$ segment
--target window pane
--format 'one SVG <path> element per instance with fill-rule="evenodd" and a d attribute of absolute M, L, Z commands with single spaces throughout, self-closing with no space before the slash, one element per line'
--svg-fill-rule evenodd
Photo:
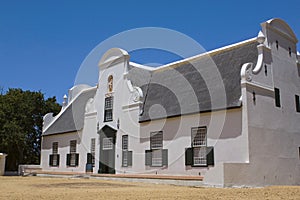
<path fill-rule="evenodd" d="M 105 110 L 105 121 L 112 121 L 112 110 Z"/>
<path fill-rule="evenodd" d="M 163 132 L 161 131 L 157 132 L 152 132 L 150 135 L 150 148 L 153 149 L 162 149 L 163 147 Z"/>
<path fill-rule="evenodd" d="M 124 150 L 128 150 L 128 135 L 124 135 L 123 137 L 122 135 L 122 149 Z"/>
<path fill-rule="evenodd" d="M 128 166 L 128 151 L 126 150 L 124 151 L 123 152 L 123 156 L 122 160 L 123 158 L 123 163 L 121 164 L 125 167 Z"/>
<path fill-rule="evenodd" d="M 70 156 L 70 166 L 76 166 L 76 153 L 71 153 Z"/>
<path fill-rule="evenodd" d="M 193 128 L 192 131 L 192 145 L 193 147 L 200 146 L 206 146 L 206 139 L 207 141 L 206 137 L 207 133 L 206 135 L 206 127 L 196 127 L 198 128 Z"/>
<path fill-rule="evenodd" d="M 112 103 L 113 97 L 109 97 L 105 98 L 105 109 L 112 109 Z"/>
<path fill-rule="evenodd" d="M 162 150 L 153 150 L 152 153 L 152 166 L 162 166 Z"/>
<path fill-rule="evenodd" d="M 77 141 L 75 140 L 71 140 L 70 143 L 70 153 L 76 153 L 76 145 Z"/>
<path fill-rule="evenodd" d="M 53 142 L 52 147 L 52 154 L 58 154 L 58 142 Z"/>
<path fill-rule="evenodd" d="M 206 165 L 207 161 L 206 160 L 206 147 L 196 147 L 198 148 L 193 148 L 194 159 L 193 162 L 194 160 L 194 165 Z"/>
<path fill-rule="evenodd" d="M 103 145 L 103 150 L 108 150 L 113 149 L 113 138 L 111 137 L 109 138 L 103 138 L 103 142 L 102 147 Z"/>

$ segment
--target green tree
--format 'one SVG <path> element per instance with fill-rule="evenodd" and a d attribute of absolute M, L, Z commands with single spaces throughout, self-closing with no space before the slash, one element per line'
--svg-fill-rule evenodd
<path fill-rule="evenodd" d="M 24 91 L 21 89 L 10 89 L 5 93 L 0 93 L 0 151 L 8 154 L 6 162 L 6 170 L 17 170 L 19 164 L 39 164 L 40 158 L 41 139 L 43 118 L 44 115 L 49 112 L 56 114 L 60 111 L 61 107 L 57 102 L 55 97 L 45 99 L 43 93 L 32 91 Z"/>

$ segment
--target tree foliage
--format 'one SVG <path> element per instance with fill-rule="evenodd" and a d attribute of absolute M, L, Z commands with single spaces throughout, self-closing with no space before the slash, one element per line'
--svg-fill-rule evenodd
<path fill-rule="evenodd" d="M 43 93 L 32 91 L 24 91 L 21 89 L 9 89 L 6 93 L 0 92 L 0 152 L 7 153 L 8 155 L 6 161 L 6 170 L 17 170 L 19 164 L 39 164 L 40 158 L 41 140 L 43 117 L 46 113 L 51 112 L 56 114 L 61 110 L 60 106 L 57 102 L 55 97 L 45 99 Z"/>

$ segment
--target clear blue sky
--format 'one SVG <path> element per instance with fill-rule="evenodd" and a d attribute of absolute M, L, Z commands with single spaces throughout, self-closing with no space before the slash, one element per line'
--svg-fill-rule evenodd
<path fill-rule="evenodd" d="M 102 41 L 122 31 L 142 27 L 162 27 L 176 30 L 189 36 L 201 44 L 205 49 L 210 50 L 247 39 L 256 36 L 260 28 L 260 23 L 272 18 L 277 17 L 284 19 L 291 27 L 300 40 L 300 5 L 299 0 L 282 1 L 276 0 L 258 1 L 254 0 L 250 1 L 167 1 L 160 0 L 142 1 L 76 1 L 59 1 L 53 0 L 49 1 L 13 0 L 8 1 L 0 0 L 0 87 L 9 88 L 21 88 L 25 90 L 41 90 L 47 97 L 56 95 L 60 102 L 69 88 L 73 86 L 76 74 L 81 64 L 89 52 Z M 170 62 L 166 55 L 166 60 L 155 61 L 155 54 L 142 57 L 136 57 L 132 56 L 132 60 L 143 63 L 143 59 L 154 62 Z M 300 47 L 298 43 L 297 47 L 299 52 Z"/>

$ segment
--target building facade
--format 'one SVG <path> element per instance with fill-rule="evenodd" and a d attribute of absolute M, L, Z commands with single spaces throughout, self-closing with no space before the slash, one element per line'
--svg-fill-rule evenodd
<path fill-rule="evenodd" d="M 130 56 L 126 51 L 116 48 L 108 50 L 102 57 L 99 63 L 99 78 L 97 86 L 77 85 L 70 89 L 59 114 L 54 116 L 50 113 L 45 116 L 42 139 L 41 167 L 44 172 L 82 172 L 111 174 L 150 174 L 203 176 L 205 185 L 226 186 L 299 185 L 300 181 L 300 57 L 296 49 L 297 39 L 291 28 L 282 19 L 273 19 L 261 24 L 262 28 L 257 37 L 176 62 L 156 68 L 149 67 L 130 62 Z"/>

